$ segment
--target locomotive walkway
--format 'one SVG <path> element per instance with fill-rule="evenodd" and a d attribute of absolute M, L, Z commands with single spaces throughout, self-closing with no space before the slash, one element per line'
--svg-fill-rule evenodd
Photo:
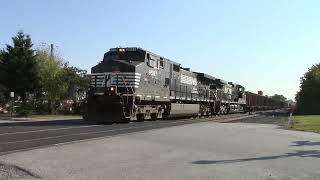
<path fill-rule="evenodd" d="M 6 154 L 18 151 L 42 147 L 52 145 L 59 145 L 67 143 L 80 141 L 88 139 L 112 136 L 148 130 L 181 125 L 205 121 L 213 121 L 220 122 L 237 120 L 243 118 L 253 117 L 257 115 L 239 114 L 233 114 L 231 115 L 207 118 L 188 119 L 166 120 L 135 122 L 124 124 L 98 125 L 80 119 L 58 120 L 51 120 L 15 122 L 0 123 L 0 155 Z"/>

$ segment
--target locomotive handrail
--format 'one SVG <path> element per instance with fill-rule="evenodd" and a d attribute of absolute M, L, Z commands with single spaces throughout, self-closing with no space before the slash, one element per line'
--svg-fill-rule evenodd
<path fill-rule="evenodd" d="M 105 74 L 105 78 L 104 76 L 105 80 L 104 84 L 105 86 L 105 91 L 107 87 L 107 83 L 110 79 L 110 74 Z"/>
<path fill-rule="evenodd" d="M 96 91 L 97 85 L 97 76 L 95 76 L 95 81 L 94 88 Z"/>
<path fill-rule="evenodd" d="M 128 94 L 129 92 L 128 87 L 126 86 L 128 86 L 123 76 L 121 76 L 122 79 L 126 87 L 127 91 Z M 134 94 L 134 91 L 131 85 L 132 84 L 129 85 L 131 89 L 133 94 Z M 117 74 L 117 76 L 118 76 L 118 75 Z"/>

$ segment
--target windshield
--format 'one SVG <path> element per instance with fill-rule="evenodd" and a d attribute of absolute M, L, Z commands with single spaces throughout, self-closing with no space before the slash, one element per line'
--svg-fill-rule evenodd
<path fill-rule="evenodd" d="M 113 52 L 109 51 L 110 52 L 105 53 L 104 57 L 104 61 L 115 60 L 124 60 L 139 61 L 144 62 L 145 58 L 145 52 L 141 51 L 127 51 L 123 52 L 117 51 Z"/>

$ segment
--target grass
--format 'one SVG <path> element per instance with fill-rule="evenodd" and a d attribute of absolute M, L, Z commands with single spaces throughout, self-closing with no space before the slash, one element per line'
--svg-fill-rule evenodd
<path fill-rule="evenodd" d="M 38 119 L 48 119 L 63 118 L 73 118 L 77 117 L 76 118 L 80 117 L 80 115 L 30 115 L 29 118 Z"/>
<path fill-rule="evenodd" d="M 298 116 L 293 116 L 292 123 L 292 128 L 298 130 L 314 132 L 320 133 L 320 115 L 296 115 Z"/>

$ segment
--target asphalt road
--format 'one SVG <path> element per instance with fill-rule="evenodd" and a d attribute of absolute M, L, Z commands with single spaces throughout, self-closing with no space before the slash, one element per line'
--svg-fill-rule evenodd
<path fill-rule="evenodd" d="M 245 115 L 233 115 L 202 119 L 186 119 L 166 120 L 135 122 L 124 124 L 98 125 L 80 119 L 68 120 L 41 121 L 39 122 L 20 122 L 0 123 L 0 155 L 6 154 L 18 151 L 35 148 L 51 145 L 55 145 L 65 143 L 77 141 L 94 138 L 110 136 L 154 129 L 193 123 L 209 120 L 219 120 L 242 116 L 247 116 Z"/>
<path fill-rule="evenodd" d="M 282 119 L 272 115 L 252 118 L 249 123 L 217 123 L 211 122 L 191 123 L 183 125 L 138 132 L 76 143 L 53 146 L 8 154 L 0 157 L 0 179 L 16 179 L 20 178 L 31 179 L 39 178 L 44 179 L 154 179 L 162 180 L 168 179 L 230 179 L 253 180 L 259 179 L 268 180 L 290 180 L 311 179 L 318 180 L 320 176 L 319 168 L 320 160 L 320 134 L 282 129 L 277 125 L 271 123 Z M 172 121 L 159 121 L 127 124 L 126 126 L 138 126 L 156 123 L 175 123 Z M 267 124 L 252 123 L 259 121 Z M 110 125 L 118 127 L 122 125 Z"/>

